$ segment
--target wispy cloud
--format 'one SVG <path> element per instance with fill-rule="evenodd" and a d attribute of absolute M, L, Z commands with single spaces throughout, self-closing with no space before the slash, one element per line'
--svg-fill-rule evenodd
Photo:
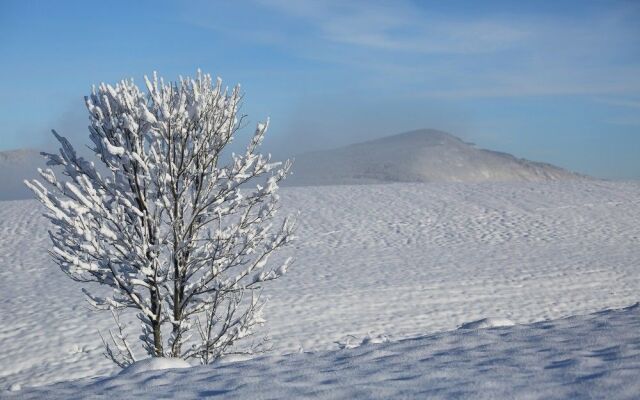
<path fill-rule="evenodd" d="M 350 2 L 305 0 L 292 3 L 281 0 L 259 0 L 259 3 L 294 18 L 303 18 L 316 27 L 322 38 L 333 42 L 374 49 L 432 54 L 473 54 L 498 51 L 511 48 L 531 33 L 507 21 L 497 21 L 485 18 L 470 20 L 448 18 L 443 15 L 430 15 L 408 2 L 400 1 L 383 3 L 355 1 Z"/>
<path fill-rule="evenodd" d="M 356 71 L 361 84 L 382 88 L 386 85 L 393 85 L 394 90 L 428 96 L 449 98 L 560 95 L 640 95 L 640 27 L 636 24 L 640 16 L 640 5 L 623 2 L 591 11 L 579 9 L 580 13 L 553 14 L 548 12 L 526 13 L 470 13 L 436 10 L 427 3 L 400 0 L 392 2 L 369 1 L 255 0 L 245 9 L 253 9 L 259 17 L 244 25 L 237 19 L 215 20 L 215 14 L 199 13 L 196 19 L 201 26 L 208 26 L 241 39 L 275 47 L 303 59 L 325 62 Z"/>

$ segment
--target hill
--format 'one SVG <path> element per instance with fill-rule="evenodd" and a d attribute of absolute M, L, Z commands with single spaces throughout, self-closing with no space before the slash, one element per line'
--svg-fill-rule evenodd
<path fill-rule="evenodd" d="M 552 165 L 518 158 L 506 153 L 480 149 L 448 133 L 436 130 L 417 130 L 339 148 L 302 154 L 296 157 L 292 175 L 284 182 L 284 186 L 299 186 L 365 184 L 400 182 L 488 182 L 517 181 L 522 182 L 578 179 L 586 177 Z M 0 152 L 0 201 L 32 198 L 30 191 L 23 185 L 23 179 L 37 177 L 37 167 L 45 167 L 45 161 L 36 150 L 23 149 Z"/>
<path fill-rule="evenodd" d="M 544 181 L 585 178 L 579 175 L 549 164 L 520 159 L 509 154 L 477 148 L 473 145 L 445 132 L 434 130 L 417 130 L 335 149 L 308 153 L 296 157 L 292 176 L 286 181 L 288 185 L 360 184 L 394 182 L 453 182 Z"/>

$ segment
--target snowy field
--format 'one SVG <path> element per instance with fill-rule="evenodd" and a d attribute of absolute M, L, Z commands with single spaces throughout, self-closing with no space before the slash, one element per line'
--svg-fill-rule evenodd
<path fill-rule="evenodd" d="M 477 391 L 491 399 L 491 394 L 510 397 L 506 389 L 526 392 L 527 384 L 532 398 L 544 398 L 547 389 L 562 398 L 614 386 L 624 398 L 629 380 L 635 383 L 640 379 L 638 309 L 633 309 L 528 326 L 424 335 L 454 330 L 464 323 L 488 317 L 508 319 L 520 325 L 627 306 L 640 300 L 640 183 L 581 181 L 547 183 L 441 184 L 404 184 L 283 188 L 283 212 L 301 210 L 297 244 L 289 250 L 297 259 L 289 274 L 268 287 L 267 324 L 263 332 L 270 335 L 273 351 L 266 359 L 241 362 L 163 374 L 121 377 L 124 381 L 85 381 L 42 390 L 61 390 L 58 397 L 69 398 L 72 391 L 89 385 L 89 390 L 136 390 L 147 393 L 147 388 L 179 381 L 188 388 L 184 397 L 195 397 L 200 389 L 214 394 L 232 388 L 239 397 L 253 397 L 242 391 L 257 380 L 271 381 L 263 398 L 275 398 L 280 384 L 289 387 L 292 398 L 309 393 L 304 390 L 334 390 L 327 397 L 404 395 L 422 397 L 419 388 L 441 388 L 431 395 L 454 397 Z M 77 283 L 71 281 L 48 260 L 47 224 L 36 201 L 0 201 L 0 358 L 0 389 L 43 385 L 59 381 L 113 374 L 117 370 L 103 356 L 97 331 L 111 327 L 110 315 L 89 310 Z M 346 343 L 360 343 L 365 336 L 391 339 L 390 343 L 336 351 Z M 53 392 L 22 392 L 25 397 L 53 397 Z M 363 382 L 361 393 L 351 383 Z M 497 384 L 501 378 L 514 379 L 503 385 Z M 316 353 L 281 356 L 302 351 Z M 385 372 L 374 367 L 380 361 Z M 400 339 L 423 336 L 408 342 Z M 397 379 L 395 386 L 384 382 Z"/>

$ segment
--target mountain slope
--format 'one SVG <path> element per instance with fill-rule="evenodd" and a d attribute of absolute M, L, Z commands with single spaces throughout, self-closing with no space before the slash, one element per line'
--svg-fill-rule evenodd
<path fill-rule="evenodd" d="M 392 182 L 471 182 L 494 181 L 542 181 L 581 178 L 581 176 L 551 165 L 516 158 L 509 154 L 486 150 L 478 149 L 454 136 L 437 130 L 417 130 L 331 150 L 303 154 L 296 158 L 292 175 L 287 181 L 287 185 L 358 184 Z"/>

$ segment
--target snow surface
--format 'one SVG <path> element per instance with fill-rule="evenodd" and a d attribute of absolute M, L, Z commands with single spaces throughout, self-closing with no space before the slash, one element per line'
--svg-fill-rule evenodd
<path fill-rule="evenodd" d="M 505 318 L 493 318 L 484 318 L 477 321 L 474 321 L 462 324 L 459 329 L 486 329 L 491 328 L 512 326 L 516 324 L 512 321 Z"/>
<path fill-rule="evenodd" d="M 381 349 L 397 349 L 397 359 L 416 364 L 403 370 L 405 375 L 420 366 L 412 357 L 425 342 L 396 342 L 400 339 L 453 330 L 463 324 L 485 318 L 506 318 L 519 325 L 624 306 L 637 302 L 640 291 L 640 183 L 578 180 L 546 183 L 410 184 L 283 188 L 283 215 L 298 208 L 301 212 L 297 243 L 280 257 L 295 255 L 296 261 L 287 276 L 266 288 L 265 295 L 270 298 L 264 313 L 268 321 L 264 331 L 271 339 L 273 363 L 282 362 L 289 372 L 313 356 L 303 355 L 278 358 L 281 354 L 343 349 L 375 337 Z M 66 380 L 112 374 L 118 369 L 102 356 L 102 346 L 97 331 L 113 327 L 110 314 L 91 311 L 80 292 L 80 284 L 71 281 L 48 259 L 48 226 L 37 201 L 0 201 L 0 329 L 0 389 L 21 388 Z M 532 376 L 513 383 L 548 390 L 541 382 L 566 380 L 567 387 L 557 387 L 560 393 L 569 393 L 581 371 L 594 371 L 621 383 L 628 372 L 640 377 L 638 370 L 592 370 L 587 361 L 610 357 L 620 363 L 635 362 L 634 346 L 625 344 L 639 329 L 609 334 L 586 327 L 581 332 L 561 333 L 585 349 L 562 346 L 552 350 L 559 358 L 547 359 L 544 351 L 526 356 Z M 466 358 L 454 359 L 463 350 L 452 344 L 447 360 L 463 369 L 458 376 L 453 369 L 432 368 L 424 379 L 430 389 L 449 393 L 460 385 L 492 393 L 490 388 L 465 380 L 477 366 L 464 367 Z M 511 344 L 502 356 L 489 346 L 480 348 L 490 360 L 487 382 L 496 382 L 502 372 L 512 379 L 508 361 L 498 368 L 498 359 L 515 357 L 525 344 L 545 346 L 546 337 L 527 338 L 519 333 L 528 328 L 518 325 L 507 329 L 522 340 Z M 273 380 L 273 389 L 289 379 L 303 391 L 310 373 L 271 375 L 272 364 L 252 361 L 220 365 L 223 371 L 251 367 Z M 328 372 L 314 375 L 315 390 L 322 391 L 319 380 L 341 379 L 342 372 L 330 372 L 340 353 L 322 353 L 314 364 Z M 498 338 L 504 327 L 486 331 L 462 330 L 439 337 L 441 341 L 454 343 L 466 336 Z M 604 356 L 580 359 L 554 372 L 540 369 L 566 357 L 602 350 Z M 371 381 L 362 390 L 385 393 L 375 382 L 375 361 L 365 357 L 361 361 Z M 237 388 L 244 382 L 224 373 L 213 387 Z M 171 372 L 156 380 L 161 383 L 175 374 L 185 379 L 186 372 Z M 364 355 L 366 345 L 344 355 Z M 136 390 L 153 387 L 153 378 Z M 345 398 L 356 385 L 342 388 Z M 389 371 L 389 379 L 407 376 Z M 129 335 L 138 336 L 136 322 Z M 628 388 L 618 385 L 621 395 Z M 257 379 L 256 374 L 241 379 Z M 446 380 L 435 384 L 439 376 Z"/>
<path fill-rule="evenodd" d="M 360 184 L 394 182 L 485 182 L 508 181 L 541 181 L 575 179 L 584 179 L 585 177 L 552 165 L 517 158 L 509 154 L 480 149 L 448 133 L 431 129 L 423 129 L 385 137 L 380 139 L 354 144 L 340 148 L 303 154 L 297 157 L 294 164 L 293 174 L 284 184 L 289 185 L 313 185 Z"/>
<path fill-rule="evenodd" d="M 269 356 L 241 362 L 196 367 L 189 369 L 150 371 L 97 379 L 86 379 L 6 394 L 7 399 L 63 399 L 96 397 L 158 399 L 162 398 L 287 399 L 311 398 L 322 399 L 388 399 L 403 398 L 455 399 L 459 398 L 480 399 L 636 399 L 640 388 L 640 307 L 636 307 L 526 325 L 480 330 L 461 330 L 387 343 L 363 345 L 357 348 L 280 356 Z"/>

